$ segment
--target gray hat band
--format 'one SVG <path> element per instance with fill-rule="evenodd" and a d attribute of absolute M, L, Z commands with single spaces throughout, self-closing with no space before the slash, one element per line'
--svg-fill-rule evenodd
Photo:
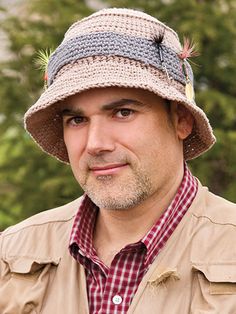
<path fill-rule="evenodd" d="M 80 35 L 62 43 L 55 51 L 52 55 L 49 62 L 47 71 L 48 75 L 48 84 L 51 85 L 60 69 L 67 64 L 75 62 L 83 58 L 95 56 L 115 56 L 127 58 L 142 62 L 145 65 L 150 65 L 160 70 L 164 71 L 164 67 L 165 67 L 170 77 L 182 84 L 186 84 L 186 79 L 182 70 L 182 62 L 176 52 L 163 44 L 158 45 L 155 40 L 151 40 L 124 35 L 111 32 L 98 32 L 87 35 Z M 185 61 L 186 66 L 189 79 L 193 84 L 193 73 L 190 65 Z"/>

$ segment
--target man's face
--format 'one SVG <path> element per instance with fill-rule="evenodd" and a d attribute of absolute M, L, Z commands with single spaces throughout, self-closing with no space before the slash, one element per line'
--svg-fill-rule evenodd
<path fill-rule="evenodd" d="M 119 88 L 93 89 L 71 97 L 66 100 L 63 105 L 63 116 L 64 138 L 67 149 L 72 170 L 78 182 L 95 204 L 101 208 L 114 209 L 127 209 L 138 205 L 150 197 L 167 193 L 183 163 L 182 142 L 179 137 L 176 128 L 177 121 L 173 114 L 167 112 L 164 100 L 149 92 L 137 89 Z"/>

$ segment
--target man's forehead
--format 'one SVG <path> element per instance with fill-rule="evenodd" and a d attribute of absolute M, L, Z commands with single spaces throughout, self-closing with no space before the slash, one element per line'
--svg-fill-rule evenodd
<path fill-rule="evenodd" d="M 149 107 L 149 104 L 146 104 L 139 101 L 135 99 L 128 99 L 125 98 L 116 100 L 103 104 L 97 104 L 96 108 L 102 111 L 108 111 L 125 106 L 129 106 L 144 107 L 144 106 Z M 75 113 L 84 113 L 86 110 L 86 106 L 83 105 L 83 103 L 72 103 L 69 101 L 67 102 L 65 102 L 62 108 L 62 114 Z"/>
<path fill-rule="evenodd" d="M 77 110 L 83 111 L 88 108 L 95 107 L 98 109 L 106 111 L 107 110 L 111 110 L 121 106 L 130 105 L 141 107 L 146 106 L 150 107 L 153 103 L 155 104 L 164 102 L 164 100 L 158 96 L 148 91 L 136 89 L 120 88 L 106 88 L 102 89 L 99 89 L 88 91 L 78 94 L 72 96 L 63 101 L 61 107 L 62 111 L 65 110 Z"/>

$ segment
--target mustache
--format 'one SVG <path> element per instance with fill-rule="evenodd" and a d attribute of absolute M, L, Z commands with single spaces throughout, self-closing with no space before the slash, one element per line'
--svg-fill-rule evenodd
<path fill-rule="evenodd" d="M 131 162 L 130 158 L 126 155 L 122 154 L 116 155 L 118 154 L 111 156 L 99 155 L 101 156 L 88 156 L 83 162 L 83 163 L 88 169 L 99 165 L 100 166 L 104 166 L 108 164 L 113 164 L 117 163 L 122 164 L 130 164 Z"/>

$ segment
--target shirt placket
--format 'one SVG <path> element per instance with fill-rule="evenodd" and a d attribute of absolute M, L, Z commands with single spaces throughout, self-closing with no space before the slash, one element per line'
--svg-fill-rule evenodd
<path fill-rule="evenodd" d="M 121 313 L 125 313 L 128 309 L 136 290 L 137 285 L 137 281 L 139 281 L 139 277 L 145 256 L 142 243 L 137 243 L 135 247 L 133 244 L 131 248 L 128 246 L 120 251 L 114 258 L 111 264 L 107 275 L 105 287 L 103 292 L 102 301 L 102 305 L 99 314 L 112 313 L 116 314 Z M 139 259 L 139 264 L 134 262 Z M 139 265 L 139 269 L 137 269 L 137 265 Z"/>

